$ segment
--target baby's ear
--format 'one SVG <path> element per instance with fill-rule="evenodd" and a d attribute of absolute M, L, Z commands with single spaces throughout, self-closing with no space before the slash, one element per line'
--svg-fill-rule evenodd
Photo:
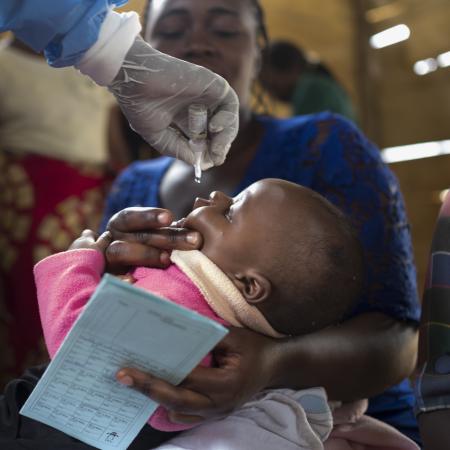
<path fill-rule="evenodd" d="M 270 281 L 263 275 L 253 269 L 249 269 L 244 272 L 236 273 L 230 277 L 233 282 L 247 302 L 250 304 L 256 304 L 265 301 L 270 296 L 272 288 Z"/>

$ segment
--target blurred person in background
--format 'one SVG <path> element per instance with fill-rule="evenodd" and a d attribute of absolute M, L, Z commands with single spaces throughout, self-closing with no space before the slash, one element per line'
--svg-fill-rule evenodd
<path fill-rule="evenodd" d="M 0 353 L 0 364 L 3 381 L 22 372 L 25 367 L 48 358 L 41 343 L 42 335 L 32 277 L 32 267 L 39 260 L 55 252 L 65 249 L 83 229 L 98 226 L 106 186 L 108 155 L 107 130 L 109 110 L 114 98 L 108 92 L 68 67 L 56 70 L 49 67 L 42 55 L 37 54 L 15 39 L 11 44 L 0 50 L 1 75 L 0 80 L 0 207 L 2 212 L 0 222 L 0 278 L 4 334 L 1 345 L 5 347 Z"/>
<path fill-rule="evenodd" d="M 310 61 L 304 51 L 290 42 L 284 41 L 272 41 L 264 53 L 260 80 L 261 84 L 271 96 L 282 102 L 289 103 L 292 109 L 292 115 L 298 115 L 316 113 L 323 111 L 328 111 L 340 114 L 355 122 L 356 116 L 350 97 L 328 68 L 321 62 L 314 62 Z"/>
<path fill-rule="evenodd" d="M 429 265 L 423 299 L 423 310 L 420 329 L 418 375 L 415 385 L 416 399 L 416 412 L 425 450 L 446 450 L 450 448 L 450 434 L 448 427 L 450 420 L 450 195 L 447 194 L 438 217 L 432 243 Z"/>

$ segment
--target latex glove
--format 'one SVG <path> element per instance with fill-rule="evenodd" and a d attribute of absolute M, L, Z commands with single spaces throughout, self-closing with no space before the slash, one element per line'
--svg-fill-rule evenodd
<path fill-rule="evenodd" d="M 188 106 L 194 103 L 204 104 L 208 109 L 209 115 L 208 132 L 208 148 L 203 158 L 202 166 L 203 170 L 223 163 L 231 144 L 238 132 L 239 109 L 238 98 L 226 80 L 207 69 L 169 56 L 154 49 L 138 36 L 129 50 L 115 79 L 109 86 L 110 91 L 115 95 L 123 112 L 128 119 L 132 128 L 138 133 L 154 148 L 162 154 L 183 160 L 189 164 L 194 164 L 194 154 L 189 144 L 188 127 Z"/>

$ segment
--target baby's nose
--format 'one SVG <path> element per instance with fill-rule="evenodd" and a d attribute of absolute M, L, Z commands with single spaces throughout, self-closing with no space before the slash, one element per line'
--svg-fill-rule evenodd
<path fill-rule="evenodd" d="M 232 199 L 222 192 L 220 191 L 215 191 L 210 194 L 210 200 L 214 203 L 220 205 L 220 204 L 229 205 L 232 201 Z"/>
<path fill-rule="evenodd" d="M 197 197 L 194 202 L 193 209 L 197 209 L 197 208 L 205 206 L 209 206 L 211 203 L 211 201 L 203 198 Z"/>

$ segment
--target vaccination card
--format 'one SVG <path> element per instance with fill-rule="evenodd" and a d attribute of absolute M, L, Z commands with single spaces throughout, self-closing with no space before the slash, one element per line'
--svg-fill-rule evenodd
<path fill-rule="evenodd" d="M 116 371 L 126 366 L 139 368 L 176 385 L 182 381 L 211 349 L 226 335 L 227 329 L 215 322 L 198 314 L 106 274 L 69 333 L 41 379 L 20 411 L 23 415 L 42 422 L 101 450 L 125 450 L 138 434 L 158 405 L 146 396 L 117 382 L 115 378 Z"/>

